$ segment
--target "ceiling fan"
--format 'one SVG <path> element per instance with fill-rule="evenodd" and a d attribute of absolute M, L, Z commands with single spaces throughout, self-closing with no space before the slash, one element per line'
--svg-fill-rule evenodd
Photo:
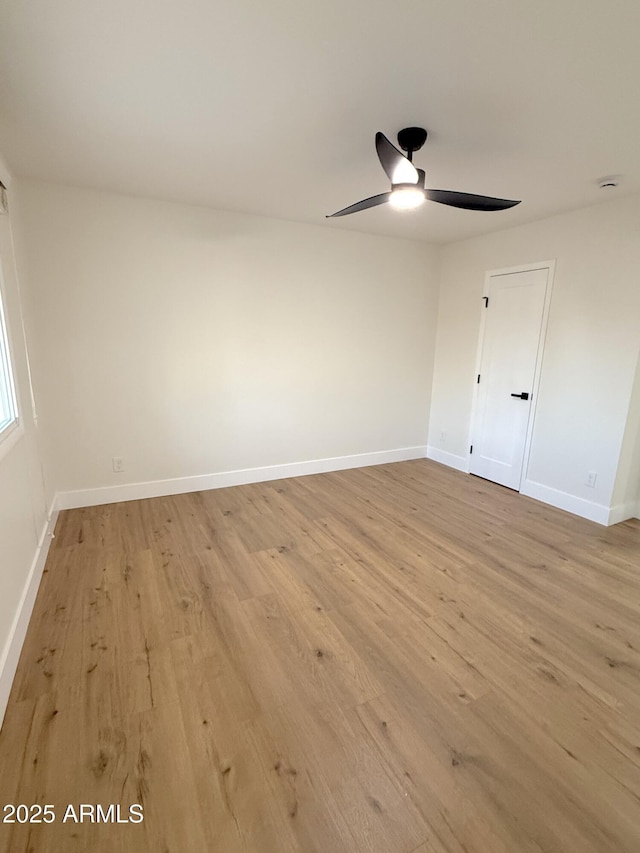
<path fill-rule="evenodd" d="M 423 147 L 428 135 L 425 129 L 417 127 L 411 127 L 400 130 L 397 137 L 401 150 L 408 152 L 406 156 L 393 145 L 382 132 L 377 132 L 375 140 L 376 150 L 381 164 L 391 182 L 391 190 L 362 200 L 326 217 L 333 218 L 365 210 L 388 202 L 394 207 L 400 209 L 408 209 L 417 207 L 427 200 L 463 209 L 485 211 L 509 209 L 521 202 L 447 190 L 429 189 L 425 187 L 425 170 L 416 169 L 412 163 L 413 153 Z"/>

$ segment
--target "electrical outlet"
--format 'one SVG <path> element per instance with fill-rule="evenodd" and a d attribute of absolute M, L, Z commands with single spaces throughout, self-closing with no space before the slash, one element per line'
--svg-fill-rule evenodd
<path fill-rule="evenodd" d="M 597 472 L 593 471 L 588 471 L 586 477 L 585 484 L 589 487 L 595 487 L 596 483 L 597 476 Z"/>
<path fill-rule="evenodd" d="M 440 434 L 440 443 L 444 445 L 445 443 L 446 445 L 446 431 L 442 430 Z"/>
<path fill-rule="evenodd" d="M 124 471 L 124 463 L 122 457 L 112 457 L 112 467 L 114 473 L 120 473 Z"/>

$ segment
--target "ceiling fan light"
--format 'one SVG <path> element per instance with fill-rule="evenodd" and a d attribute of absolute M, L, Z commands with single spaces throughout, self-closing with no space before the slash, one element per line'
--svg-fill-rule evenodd
<path fill-rule="evenodd" d="M 419 180 L 418 172 L 411 162 L 404 158 L 403 158 L 398 161 L 393 171 L 392 182 L 394 184 L 417 184 Z"/>
<path fill-rule="evenodd" d="M 397 209 L 411 209 L 416 208 L 422 204 L 425 200 L 425 195 L 423 190 L 418 187 L 407 186 L 394 188 L 389 199 L 389 204 Z"/>

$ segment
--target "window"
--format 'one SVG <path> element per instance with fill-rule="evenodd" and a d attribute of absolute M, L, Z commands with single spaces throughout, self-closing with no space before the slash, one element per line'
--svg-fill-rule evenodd
<path fill-rule="evenodd" d="M 2 299 L 2 291 L 0 287 L 0 443 L 4 440 L 18 423 L 18 416 L 13 378 L 10 358 L 9 343 Z M 2 282 L 0 277 L 0 286 Z"/>

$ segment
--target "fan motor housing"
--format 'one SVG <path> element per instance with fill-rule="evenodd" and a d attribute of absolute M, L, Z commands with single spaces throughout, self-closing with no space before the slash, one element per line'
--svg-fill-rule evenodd
<path fill-rule="evenodd" d="M 416 127 L 410 127 L 400 130 L 397 135 L 398 143 L 402 150 L 411 153 L 420 149 L 426 141 L 428 134 L 424 128 Z"/>

